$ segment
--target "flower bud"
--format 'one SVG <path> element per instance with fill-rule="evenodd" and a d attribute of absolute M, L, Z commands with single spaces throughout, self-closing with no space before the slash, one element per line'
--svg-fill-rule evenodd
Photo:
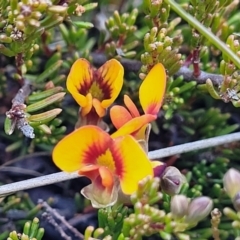
<path fill-rule="evenodd" d="M 180 190 L 182 185 L 185 181 L 184 177 L 176 167 L 174 167 L 170 166 L 166 168 L 161 178 L 161 187 L 164 192 L 171 196 L 179 193 Z"/>
<path fill-rule="evenodd" d="M 186 215 L 187 215 L 188 207 L 189 202 L 187 197 L 183 195 L 176 195 L 172 197 L 170 206 L 171 208 L 171 212 L 174 218 L 179 219 L 180 219 Z"/>
<path fill-rule="evenodd" d="M 224 215 L 228 217 L 229 219 L 234 220 L 238 219 L 238 216 L 236 212 L 232 209 L 228 207 L 225 207 L 223 210 Z"/>
<path fill-rule="evenodd" d="M 235 195 L 239 192 L 240 192 L 240 172 L 237 170 L 233 168 L 230 168 L 225 174 L 223 178 L 223 182 L 224 188 L 226 192 L 229 196 L 232 200 L 233 199 Z"/>
<path fill-rule="evenodd" d="M 240 211 L 240 192 L 238 192 L 234 197 L 232 201 L 235 209 L 236 211 Z"/>
<path fill-rule="evenodd" d="M 208 197 L 203 196 L 201 197 L 200 197 L 193 199 L 189 205 L 188 212 L 186 219 L 186 222 L 191 223 L 196 223 L 200 221 L 206 217 L 211 211 L 213 207 L 213 200 Z"/>

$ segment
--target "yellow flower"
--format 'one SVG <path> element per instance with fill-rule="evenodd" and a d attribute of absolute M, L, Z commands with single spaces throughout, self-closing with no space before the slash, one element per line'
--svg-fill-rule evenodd
<path fill-rule="evenodd" d="M 113 59 L 108 61 L 98 69 L 96 71 L 87 60 L 81 58 L 76 60 L 72 66 L 69 74 L 67 80 L 67 88 L 68 90 L 76 101 L 81 107 L 80 113 L 82 117 L 84 117 L 89 114 L 90 118 L 88 124 L 93 122 L 100 117 L 101 118 L 105 115 L 106 109 L 112 104 L 119 94 L 121 90 L 123 83 L 123 78 L 124 70 L 121 64 L 117 60 Z"/>
<path fill-rule="evenodd" d="M 132 136 L 128 135 L 114 139 L 107 133 L 95 126 L 84 126 L 74 131 L 59 142 L 53 150 L 53 161 L 63 171 L 71 172 L 79 170 L 79 174 L 88 177 L 93 183 L 82 190 L 82 194 L 91 200 L 94 207 L 104 207 L 113 205 L 117 201 L 119 188 L 120 186 L 123 193 L 129 195 L 136 191 L 138 186 L 138 182 L 148 175 L 153 176 L 153 169 L 151 163 L 143 150 L 137 142 Z"/>
<path fill-rule="evenodd" d="M 165 93 L 166 83 L 166 75 L 164 66 L 160 62 L 152 68 L 141 85 L 139 91 L 139 100 L 144 112 L 144 113 L 141 117 L 137 108 L 130 98 L 126 94 L 124 97 L 124 101 L 126 108 L 119 106 L 113 106 L 110 110 L 110 116 L 113 124 L 118 130 L 111 137 L 115 137 L 122 136 L 128 134 L 132 134 L 137 140 L 144 139 L 145 132 L 147 127 L 150 122 L 156 120 L 158 112 L 162 104 L 163 98 Z"/>

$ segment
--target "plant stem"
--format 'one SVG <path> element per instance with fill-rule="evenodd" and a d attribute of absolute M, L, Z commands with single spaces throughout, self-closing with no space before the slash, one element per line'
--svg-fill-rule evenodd
<path fill-rule="evenodd" d="M 211 79 L 213 85 L 218 86 L 222 84 L 224 79 L 223 75 L 210 73 L 202 71 L 201 70 L 201 74 L 197 77 L 195 77 L 193 71 L 187 67 L 192 64 L 192 62 L 191 58 L 193 57 L 192 55 L 186 60 L 186 64 L 179 69 L 174 75 L 176 77 L 183 76 L 184 80 L 185 81 L 189 82 L 190 81 L 195 81 L 199 84 L 205 84 L 207 79 Z M 134 72 L 136 73 L 140 71 L 142 64 L 140 61 L 131 59 L 122 58 L 120 61 L 123 66 L 125 71 Z M 104 64 L 107 60 L 106 56 L 104 54 L 100 53 L 91 53 L 91 57 L 95 66 L 99 66 L 99 67 Z"/>
<path fill-rule="evenodd" d="M 149 152 L 148 157 L 151 159 L 161 159 L 161 158 L 175 155 L 188 152 L 216 146 L 233 142 L 240 141 L 240 132 L 234 133 L 222 136 L 215 137 L 194 142 L 184 144 L 163 149 L 153 151 Z M 4 185 L 0 187 L 0 198 L 16 192 L 28 189 L 47 185 L 76 178 L 81 177 L 78 172 L 68 173 L 64 172 L 61 172 L 48 175 L 22 181 Z"/>
<path fill-rule="evenodd" d="M 78 173 L 78 172 L 69 173 L 63 172 L 59 172 L 57 173 L 51 174 L 44 176 L 34 178 L 17 182 L 0 186 L 0 197 L 4 197 L 6 196 L 14 193 L 20 191 L 37 187 L 39 187 L 64 181 L 76 178 L 81 177 Z"/>
<path fill-rule="evenodd" d="M 231 61 L 239 68 L 240 68 L 240 60 L 238 56 L 223 42 L 207 28 L 191 15 L 186 12 L 182 7 L 173 0 L 164 0 L 166 3 L 170 5 L 173 10 L 174 11 L 183 19 L 186 21 L 194 28 L 206 38 L 216 47 L 220 50 L 225 54 L 226 54 Z"/>
<path fill-rule="evenodd" d="M 157 159 L 161 158 L 175 155 L 197 150 L 203 149 L 220 145 L 229 143 L 240 140 L 240 132 L 236 133 L 234 133 L 222 136 L 214 137 L 213 138 L 205 139 L 189 143 L 187 143 L 175 146 L 149 152 L 148 157 L 151 159 Z"/>

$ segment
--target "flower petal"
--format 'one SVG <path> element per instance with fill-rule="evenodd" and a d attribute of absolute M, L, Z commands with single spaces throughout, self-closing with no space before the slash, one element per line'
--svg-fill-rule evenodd
<path fill-rule="evenodd" d="M 163 98 L 165 93 L 166 83 L 166 75 L 164 66 L 160 63 L 158 63 L 152 68 L 142 83 L 139 90 L 139 97 L 141 105 L 145 113 L 156 115 L 157 115 L 158 112 L 162 104 Z"/>
<path fill-rule="evenodd" d="M 124 125 L 125 124 L 132 119 L 132 117 L 130 113 L 128 112 L 126 108 L 118 105 L 114 106 L 110 109 L 110 117 L 112 122 L 116 129 L 118 129 Z"/>
<path fill-rule="evenodd" d="M 83 126 L 65 137 L 56 145 L 53 151 L 53 161 L 61 170 L 69 172 L 80 170 L 84 166 L 89 165 L 93 165 L 97 163 L 99 157 L 105 153 L 113 141 L 109 135 L 105 132 L 99 128 L 95 126 Z M 112 159 L 106 159 L 111 160 Z M 112 164 L 112 162 L 109 163 Z"/>
<path fill-rule="evenodd" d="M 110 148 L 116 162 L 116 166 L 122 166 L 116 168 L 116 175 L 118 175 L 120 179 L 120 183 L 123 193 L 127 194 L 131 194 L 136 191 L 138 186 L 138 182 L 147 176 L 153 176 L 153 169 L 150 161 L 144 151 L 141 147 L 133 137 L 129 135 L 122 138 L 116 138 L 114 144 Z M 118 161 L 122 162 L 118 164 Z"/>
<path fill-rule="evenodd" d="M 105 187 L 113 187 L 114 182 L 113 173 L 111 173 L 111 171 L 106 167 L 100 167 L 99 169 L 99 173 L 101 177 L 102 181 L 102 185 Z"/>
<path fill-rule="evenodd" d="M 102 107 L 100 101 L 98 99 L 94 98 L 93 101 L 93 107 L 95 108 L 96 112 L 98 115 L 98 116 L 102 118 L 106 113 L 106 112 L 105 108 Z"/>
<path fill-rule="evenodd" d="M 86 166 L 80 167 L 82 168 L 78 171 L 79 175 L 83 175 L 87 177 L 93 182 L 99 175 L 99 166 L 95 165 L 90 165 Z"/>
<path fill-rule="evenodd" d="M 102 107 L 105 108 L 109 107 L 115 100 L 119 94 L 121 90 L 123 83 L 123 78 L 124 70 L 120 62 L 114 59 L 112 59 L 108 61 L 103 65 L 98 70 L 101 76 L 101 82 L 99 82 L 99 85 L 103 92 L 105 91 L 109 91 L 109 98 L 102 101 Z"/>
<path fill-rule="evenodd" d="M 129 121 L 120 128 L 115 132 L 111 135 L 114 138 L 121 137 L 119 136 L 124 136 L 130 134 L 134 134 L 139 130 L 145 125 L 156 119 L 156 116 L 149 114 L 144 114 L 144 115 L 134 118 Z"/>
<path fill-rule="evenodd" d="M 132 117 L 136 117 L 140 116 L 139 112 L 136 106 L 133 102 L 128 95 L 124 95 L 124 102 L 130 113 L 131 113 Z"/>
<path fill-rule="evenodd" d="M 85 107 L 87 104 L 87 100 L 85 96 L 92 83 L 93 79 L 93 72 L 90 63 L 85 59 L 79 58 L 81 59 L 76 60 L 72 66 L 70 72 L 68 76 L 66 85 L 68 90 L 76 101 L 81 107 Z"/>
<path fill-rule="evenodd" d="M 103 187 L 112 188 L 114 183 L 114 177 L 112 172 L 106 167 L 105 166 L 89 165 L 90 166 L 85 166 L 80 169 L 79 171 L 79 175 L 83 175 L 89 178 L 93 183 L 100 175 L 101 182 L 101 186 Z"/>
<path fill-rule="evenodd" d="M 145 152 L 147 155 L 148 153 L 148 149 L 149 137 L 151 129 L 151 125 L 150 123 L 145 125 L 142 128 L 134 134 L 134 137 L 138 142 Z"/>
<path fill-rule="evenodd" d="M 91 201 L 93 207 L 96 208 L 105 208 L 113 205 L 117 202 L 118 196 L 119 186 L 119 182 L 115 182 L 112 187 L 113 188 L 107 188 L 102 185 L 100 176 L 97 177 L 95 181 L 91 184 L 85 187 L 81 190 L 82 195 Z"/>
<path fill-rule="evenodd" d="M 88 93 L 85 98 L 86 98 L 86 103 L 87 103 L 84 108 L 83 106 L 80 111 L 82 116 L 86 116 L 91 110 L 93 105 L 93 101 L 91 93 Z"/>
<path fill-rule="evenodd" d="M 148 137 L 150 136 L 145 134 L 148 133 L 147 129 L 149 124 L 144 124 L 146 125 L 142 125 L 144 126 L 140 128 L 134 135 L 135 139 L 140 140 L 146 140 L 144 141 L 148 142 Z"/>

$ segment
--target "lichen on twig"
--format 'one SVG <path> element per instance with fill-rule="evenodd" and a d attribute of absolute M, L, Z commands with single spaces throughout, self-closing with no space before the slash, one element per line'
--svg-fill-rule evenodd
<path fill-rule="evenodd" d="M 10 110 L 5 113 L 7 117 L 10 121 L 10 125 L 7 131 L 8 134 L 11 135 L 16 127 L 27 137 L 32 138 L 36 137 L 35 136 L 33 127 L 30 126 L 26 118 L 26 114 L 25 110 L 26 106 L 24 103 L 26 98 L 29 96 L 32 91 L 32 86 L 30 82 L 26 80 L 25 79 L 23 87 L 19 89 L 19 90 L 16 95 L 13 99 L 12 102 L 12 106 Z"/>

